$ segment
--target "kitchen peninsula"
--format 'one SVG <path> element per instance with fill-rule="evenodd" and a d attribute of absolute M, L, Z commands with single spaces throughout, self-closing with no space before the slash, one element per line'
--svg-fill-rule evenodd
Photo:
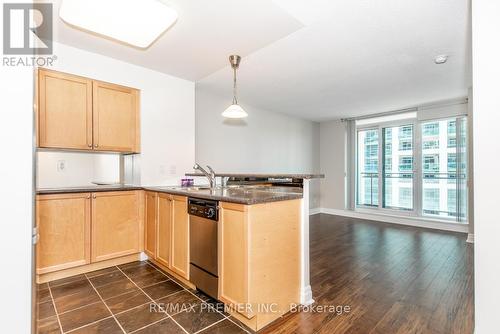
<path fill-rule="evenodd" d="M 304 216 L 308 214 L 307 194 L 302 187 L 279 185 L 233 184 L 211 188 L 203 186 L 182 187 L 162 186 L 137 186 L 127 185 L 37 189 L 37 222 L 40 238 L 38 245 L 37 278 L 40 283 L 146 258 L 186 286 L 196 288 L 194 283 L 199 272 L 206 274 L 193 265 L 193 250 L 194 244 L 190 244 L 190 225 L 193 226 L 193 216 L 189 209 L 192 201 L 213 201 L 218 209 L 215 242 L 218 279 L 215 297 L 226 305 L 229 313 L 253 330 L 258 330 L 288 312 L 292 304 L 303 303 L 305 276 L 304 270 L 307 266 L 304 260 Z M 271 311 L 261 305 L 273 305 Z"/>

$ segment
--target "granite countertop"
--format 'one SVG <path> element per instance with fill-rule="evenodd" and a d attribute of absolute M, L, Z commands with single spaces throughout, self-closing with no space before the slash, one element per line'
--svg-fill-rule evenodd
<path fill-rule="evenodd" d="M 37 194 L 49 194 L 70 193 L 95 192 L 112 191 L 143 190 L 142 186 L 130 185 L 126 185 L 118 184 L 116 185 L 94 185 L 74 187 L 47 188 L 38 188 L 36 191 Z"/>
<path fill-rule="evenodd" d="M 90 192 L 115 191 L 140 190 L 146 190 L 184 196 L 215 200 L 243 204 L 250 205 L 271 202 L 298 199 L 302 199 L 302 188 L 292 187 L 269 187 L 255 186 L 219 187 L 212 189 L 202 186 L 188 187 L 162 186 L 145 186 L 123 185 L 101 186 L 63 187 L 61 188 L 43 188 L 37 189 L 36 194 L 48 194 L 75 193 Z"/>
<path fill-rule="evenodd" d="M 232 173 L 215 173 L 215 177 L 231 177 L 246 178 L 244 177 L 253 178 L 277 178 L 275 179 L 284 178 L 307 179 L 323 178 L 326 176 L 323 174 L 318 174 L 296 173 L 298 174 L 291 173 L 287 174 L 287 173 Z M 194 173 L 186 173 L 185 176 L 201 177 L 205 177 L 205 175 L 198 173 L 192 172 Z"/>
<path fill-rule="evenodd" d="M 249 205 L 272 202 L 299 199 L 303 197 L 301 188 L 289 187 L 255 187 L 251 186 L 247 187 L 244 186 L 240 187 L 229 187 L 210 189 L 197 189 L 194 186 L 193 190 L 189 190 L 189 188 L 175 187 L 143 187 L 147 190 L 185 196 L 229 202 Z"/>

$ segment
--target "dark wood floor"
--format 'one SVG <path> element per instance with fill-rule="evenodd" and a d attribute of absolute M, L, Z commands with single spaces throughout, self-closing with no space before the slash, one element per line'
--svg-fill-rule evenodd
<path fill-rule="evenodd" d="M 464 234 L 442 232 L 321 214 L 311 216 L 310 231 L 311 284 L 316 305 L 348 305 L 351 312 L 338 315 L 333 313 L 313 312 L 291 313 L 262 332 L 268 333 L 358 333 L 362 334 L 373 333 L 389 334 L 396 333 L 450 333 L 457 334 L 473 332 L 473 246 L 466 243 Z"/>

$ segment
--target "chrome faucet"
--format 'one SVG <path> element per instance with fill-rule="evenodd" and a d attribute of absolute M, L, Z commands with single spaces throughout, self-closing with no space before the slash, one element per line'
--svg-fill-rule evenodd
<path fill-rule="evenodd" d="M 193 169 L 198 170 L 206 176 L 208 180 L 210 185 L 210 188 L 214 189 L 216 184 L 215 174 L 214 170 L 209 166 L 207 164 L 207 168 L 208 168 L 210 172 L 208 172 L 202 167 L 199 164 L 195 163 L 195 166 L 194 164 Z"/>

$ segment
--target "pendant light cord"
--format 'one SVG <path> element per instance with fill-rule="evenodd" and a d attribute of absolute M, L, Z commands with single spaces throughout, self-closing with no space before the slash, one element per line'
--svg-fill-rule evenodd
<path fill-rule="evenodd" d="M 238 104 L 237 101 L 237 89 L 236 72 L 236 67 L 233 66 L 233 104 Z"/>

